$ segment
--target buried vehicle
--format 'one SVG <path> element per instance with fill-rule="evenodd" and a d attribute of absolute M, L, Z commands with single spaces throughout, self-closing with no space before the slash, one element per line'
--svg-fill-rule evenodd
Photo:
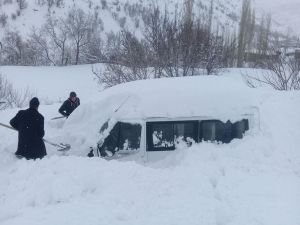
<path fill-rule="evenodd" d="M 127 121 L 120 118 L 110 131 L 107 137 L 102 141 L 97 144 L 96 151 L 98 157 L 117 158 L 133 155 L 143 158 L 147 161 L 150 160 L 156 160 L 161 158 L 168 154 L 169 151 L 175 151 L 180 146 L 190 146 L 195 143 L 206 141 L 218 143 L 229 143 L 236 138 L 241 139 L 245 133 L 249 128 L 250 115 L 244 114 L 243 117 L 248 119 L 243 119 L 238 121 L 232 122 L 229 120 L 225 123 L 217 119 L 205 117 L 171 118 L 167 117 L 157 118 L 145 118 L 143 122 Z"/>
<path fill-rule="evenodd" d="M 73 125 L 73 122 L 82 123 L 86 127 L 80 127 L 82 135 L 81 144 L 85 143 L 94 146 L 89 155 L 107 158 L 129 158 L 140 159 L 144 161 L 160 159 L 181 147 L 189 146 L 200 142 L 207 141 L 219 144 L 228 144 L 234 139 L 242 139 L 246 131 L 251 132 L 259 127 L 258 111 L 253 97 L 254 92 L 243 83 L 230 77 L 214 76 L 198 76 L 196 77 L 171 78 L 137 81 L 115 86 L 101 92 L 92 107 L 87 105 L 76 111 L 68 123 Z M 85 155 L 89 152 L 85 151 Z"/>

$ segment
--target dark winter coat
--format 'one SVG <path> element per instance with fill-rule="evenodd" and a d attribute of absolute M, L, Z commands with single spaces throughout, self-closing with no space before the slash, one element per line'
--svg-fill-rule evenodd
<path fill-rule="evenodd" d="M 59 109 L 59 113 L 60 113 L 64 116 L 68 117 L 80 104 L 80 99 L 78 98 L 77 97 L 75 101 L 73 101 L 69 98 L 70 99 L 67 99 Z"/>
<path fill-rule="evenodd" d="M 18 156 L 22 156 L 28 159 L 32 159 L 43 158 L 47 154 L 45 146 L 43 139 L 45 133 L 44 130 L 44 117 L 35 109 L 30 108 L 28 109 L 19 111 L 15 117 L 10 121 L 11 126 L 17 130 L 18 130 L 19 134 L 18 148 L 15 154 Z"/>

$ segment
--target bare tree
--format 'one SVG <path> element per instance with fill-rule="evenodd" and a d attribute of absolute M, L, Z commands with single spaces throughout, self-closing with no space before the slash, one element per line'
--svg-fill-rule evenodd
<path fill-rule="evenodd" d="M 179 41 L 180 45 L 179 46 L 181 52 L 182 76 L 187 76 L 193 64 L 192 62 L 193 60 L 194 55 L 192 54 L 193 52 L 194 43 L 193 40 L 195 35 L 194 34 L 195 29 L 194 28 L 194 23 L 193 18 L 188 19 L 186 17 L 183 21 L 183 23 L 180 28 Z"/>
<path fill-rule="evenodd" d="M 111 32 L 106 34 L 106 36 L 107 36 L 103 54 L 105 55 L 106 61 L 108 63 L 117 63 L 118 61 L 119 56 L 121 53 L 121 35 L 117 34 L 113 33 L 115 32 Z"/>
<path fill-rule="evenodd" d="M 156 7 L 151 10 L 151 12 L 149 15 L 149 19 L 150 20 L 145 23 L 145 38 L 149 45 L 151 57 L 151 64 L 154 68 L 154 78 L 159 78 L 163 76 L 163 69 L 166 62 L 165 63 L 166 53 L 166 25 L 167 25 L 169 21 L 167 16 L 167 12 L 165 10 L 165 15 L 161 15 L 160 8 Z"/>
<path fill-rule="evenodd" d="M 242 67 L 244 62 L 244 57 L 247 44 L 247 40 L 249 40 L 249 26 L 251 19 L 251 1 L 249 0 L 243 0 L 241 18 L 239 27 L 238 44 L 237 65 L 238 67 Z"/>
<path fill-rule="evenodd" d="M 31 49 L 35 49 L 39 52 L 38 55 L 42 57 L 40 58 L 45 58 L 45 60 L 42 60 L 42 65 L 49 64 L 50 62 L 50 65 L 56 65 L 55 60 L 51 54 L 49 44 L 46 38 L 41 31 L 34 28 L 33 27 L 29 42 Z M 35 63 L 38 64 L 40 63 Z"/>
<path fill-rule="evenodd" d="M 264 84 L 272 87 L 277 90 L 282 90 L 286 91 L 291 90 L 300 90 L 300 60 L 293 56 L 287 56 L 283 54 L 279 54 L 277 58 L 269 59 L 267 63 L 269 70 L 265 71 L 261 75 L 251 76 L 246 74 L 245 77 L 247 82 L 249 86 L 253 87 L 257 87 L 259 85 Z"/>
<path fill-rule="evenodd" d="M 101 70 L 94 67 L 93 67 L 92 71 L 93 73 L 96 77 L 99 83 L 105 86 L 106 88 L 109 87 L 115 86 L 115 85 L 132 81 L 139 80 L 148 79 L 149 75 L 148 68 L 139 68 L 138 71 L 133 71 L 133 69 L 129 67 L 117 64 L 107 64 L 107 65 L 104 71 Z"/>
<path fill-rule="evenodd" d="M 65 22 L 65 27 L 68 32 L 70 36 L 73 40 L 75 45 L 75 64 L 77 65 L 79 62 L 79 58 L 81 53 L 81 49 L 89 44 L 90 40 L 90 36 L 92 31 L 92 29 L 91 25 L 92 19 L 90 15 L 86 15 L 84 11 L 81 9 L 74 8 L 69 12 L 68 17 Z"/>
<path fill-rule="evenodd" d="M 49 16 L 46 23 L 44 27 L 44 32 L 51 38 L 52 44 L 54 47 L 54 49 L 58 49 L 59 50 L 59 54 L 60 60 L 59 65 L 65 65 L 69 62 L 66 52 L 67 48 L 68 34 L 67 30 L 65 27 L 65 23 L 61 20 L 55 20 L 53 19 Z"/>
<path fill-rule="evenodd" d="M 103 27 L 103 22 L 99 16 L 97 12 L 95 12 L 91 17 L 92 21 L 90 22 L 91 24 L 91 31 L 89 37 L 89 42 L 84 49 L 83 54 L 85 57 L 85 61 L 88 63 L 96 63 L 105 62 L 106 60 L 106 56 L 105 58 L 103 47 L 104 49 L 104 43 L 101 38 L 101 35 Z"/>
<path fill-rule="evenodd" d="M 5 32 L 2 45 L 3 47 L 3 54 L 5 58 L 5 63 L 7 64 L 11 64 L 16 65 L 21 64 L 22 59 L 24 50 L 24 43 L 19 33 L 18 32 L 10 31 L 9 30 Z"/>
<path fill-rule="evenodd" d="M 165 26 L 166 37 L 166 41 L 165 45 L 168 46 L 165 48 L 166 54 L 165 58 L 164 71 L 167 77 L 176 77 L 180 76 L 180 59 L 181 61 L 180 54 L 180 49 L 177 47 L 180 46 L 179 40 L 179 19 L 178 12 L 176 11 L 173 19 L 168 21 Z"/>
<path fill-rule="evenodd" d="M 193 18 L 193 12 L 194 0 L 185 0 L 184 3 L 184 23 L 189 24 L 192 22 Z"/>
<path fill-rule="evenodd" d="M 262 55 L 266 55 L 273 46 L 270 46 L 269 44 L 270 40 L 271 24 L 271 16 L 270 14 L 266 16 L 262 16 L 260 25 L 259 26 L 259 30 L 257 39 L 257 49 L 259 54 Z"/>
<path fill-rule="evenodd" d="M 145 46 L 147 44 L 141 42 L 132 34 L 128 31 L 125 30 L 120 33 L 120 51 L 114 60 L 107 64 L 104 72 L 93 68 L 93 72 L 97 77 L 99 82 L 103 84 L 107 87 L 110 87 L 122 83 L 136 80 L 140 80 L 149 78 L 149 66 L 147 58 L 148 57 Z"/>
<path fill-rule="evenodd" d="M 206 52 L 206 56 L 204 60 L 205 68 L 208 76 L 209 75 L 213 73 L 217 73 L 218 71 L 222 66 L 223 46 L 223 38 L 224 37 L 215 35 L 217 36 L 210 35 L 207 45 Z"/>
<path fill-rule="evenodd" d="M 21 92 L 16 90 L 11 83 L 0 74 L 0 99 L 3 104 L 0 105 L 0 110 L 3 109 L 10 107 L 24 107 L 27 102 L 32 98 L 33 94 L 33 93 L 30 92 L 28 88 L 25 91 Z"/>
<path fill-rule="evenodd" d="M 85 57 L 87 63 L 101 63 L 106 62 L 106 58 L 104 54 L 103 47 L 103 42 L 99 34 L 93 32 L 91 36 L 90 41 L 84 49 L 83 54 Z"/>
<path fill-rule="evenodd" d="M 224 35 L 224 43 L 222 64 L 225 66 L 223 67 L 234 67 L 236 64 L 236 51 L 237 41 L 236 36 L 237 35 L 228 33 Z"/>

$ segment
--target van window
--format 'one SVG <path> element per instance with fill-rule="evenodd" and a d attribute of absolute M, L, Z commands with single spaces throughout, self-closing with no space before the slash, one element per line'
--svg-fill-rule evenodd
<path fill-rule="evenodd" d="M 247 119 L 243 119 L 243 120 L 233 123 L 229 122 L 228 120 L 225 124 L 221 121 L 217 120 L 208 120 L 200 121 L 199 126 L 199 140 L 202 141 L 209 141 L 214 142 L 229 143 L 235 138 L 239 138 L 239 139 L 243 138 L 244 133 L 249 129 L 249 123 Z"/>
<path fill-rule="evenodd" d="M 141 126 L 142 125 L 138 124 L 120 123 L 120 132 L 118 149 L 121 150 L 136 150 L 140 148 L 141 130 Z"/>
<path fill-rule="evenodd" d="M 110 132 L 110 134 L 106 137 L 102 146 L 100 147 L 99 145 L 101 157 L 102 156 L 106 156 L 106 151 L 110 151 L 113 155 L 114 153 L 120 150 L 137 150 L 140 148 L 141 130 L 141 125 L 139 124 L 133 124 L 121 122 L 118 122 L 113 128 Z"/>
<path fill-rule="evenodd" d="M 185 143 L 190 144 L 197 139 L 197 133 L 198 129 L 197 128 L 198 121 L 174 121 L 170 122 L 146 122 L 147 132 L 147 151 L 163 151 L 174 150 L 177 142 L 182 141 L 187 142 Z"/>
<path fill-rule="evenodd" d="M 249 128 L 249 123 L 247 119 L 243 119 L 243 120 L 233 123 L 229 120 L 225 123 L 219 120 L 186 121 L 173 121 L 151 122 L 146 123 L 146 139 L 147 146 L 146 147 L 147 151 L 168 151 L 175 150 L 177 142 L 184 141 L 187 145 L 191 145 L 193 142 L 208 141 L 220 143 L 229 143 L 235 138 L 242 138 L 244 134 Z"/>
<path fill-rule="evenodd" d="M 243 120 L 236 122 L 233 124 L 232 134 L 233 138 L 236 138 L 240 139 L 244 137 L 243 136 L 245 132 L 245 131 L 249 130 L 249 124 L 248 120 L 244 119 Z"/>
<path fill-rule="evenodd" d="M 200 139 L 204 141 L 222 141 L 222 140 L 224 133 L 224 124 L 220 121 L 216 120 L 212 120 L 210 121 L 201 121 L 200 124 Z"/>

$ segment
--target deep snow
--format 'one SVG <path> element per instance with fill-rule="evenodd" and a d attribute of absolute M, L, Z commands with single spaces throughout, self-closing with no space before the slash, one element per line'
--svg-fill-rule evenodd
<path fill-rule="evenodd" d="M 13 155 L 16 148 L 17 133 L 0 127 L 0 225 L 26 224 L 35 225 L 70 224 L 74 225 L 115 224 L 152 224 L 238 225 L 242 224 L 257 225 L 300 225 L 300 154 L 299 150 L 300 122 L 299 92 L 279 92 L 264 88 L 250 89 L 243 83 L 238 70 L 231 70 L 219 76 L 197 78 L 203 79 L 202 88 L 212 91 L 205 97 L 213 100 L 206 102 L 208 108 L 215 106 L 216 102 L 224 103 L 229 95 L 223 94 L 232 86 L 232 93 L 238 88 L 240 95 L 230 97 L 242 105 L 254 105 L 259 108 L 259 127 L 253 132 L 248 132 L 243 140 L 234 140 L 231 144 L 218 145 L 211 143 L 202 143 L 187 149 L 181 149 L 159 162 L 148 162 L 143 164 L 133 161 L 106 160 L 97 158 L 88 158 L 76 155 L 88 148 L 89 137 L 93 135 L 93 129 L 81 129 L 85 119 L 97 117 L 88 113 L 94 112 L 104 97 L 115 94 L 117 98 L 121 93 L 125 97 L 124 86 L 101 92 L 90 73 L 90 67 L 46 68 L 26 68 L 28 72 L 19 73 L 22 68 L 11 67 L 1 68 L 6 73 L 6 77 L 19 88 L 29 86 L 37 91 L 37 95 L 49 99 L 40 108 L 41 113 L 45 115 L 46 138 L 56 141 L 60 138 L 75 142 L 67 157 L 57 152 L 54 148 L 47 146 L 49 156 L 42 160 L 33 161 L 17 160 Z M 48 119 L 57 115 L 57 110 L 60 105 L 58 98 L 64 99 L 70 90 L 70 86 L 82 96 L 83 104 L 67 122 L 52 121 Z M 144 89 L 140 96 L 134 96 L 144 100 L 152 100 L 153 96 L 147 96 L 148 92 L 140 82 L 128 84 L 131 89 Z M 0 122 L 7 123 L 19 109 L 0 110 Z M 174 99 L 171 106 L 180 108 L 181 102 Z M 55 89 L 49 87 L 49 83 L 61 82 Z M 110 109 L 98 109 L 100 114 L 109 113 Z M 173 80 L 161 80 L 161 85 L 168 81 L 172 84 Z M 109 102 L 113 109 L 116 100 Z M 94 127 L 98 127 L 98 121 L 94 121 Z M 37 70 L 44 74 L 38 76 Z M 184 90 L 183 86 L 175 88 Z M 250 97 L 251 101 L 243 102 Z M 210 87 L 214 83 L 219 85 Z M 117 116 L 127 115 L 121 113 Z M 219 92 L 214 92 L 215 87 Z"/>

